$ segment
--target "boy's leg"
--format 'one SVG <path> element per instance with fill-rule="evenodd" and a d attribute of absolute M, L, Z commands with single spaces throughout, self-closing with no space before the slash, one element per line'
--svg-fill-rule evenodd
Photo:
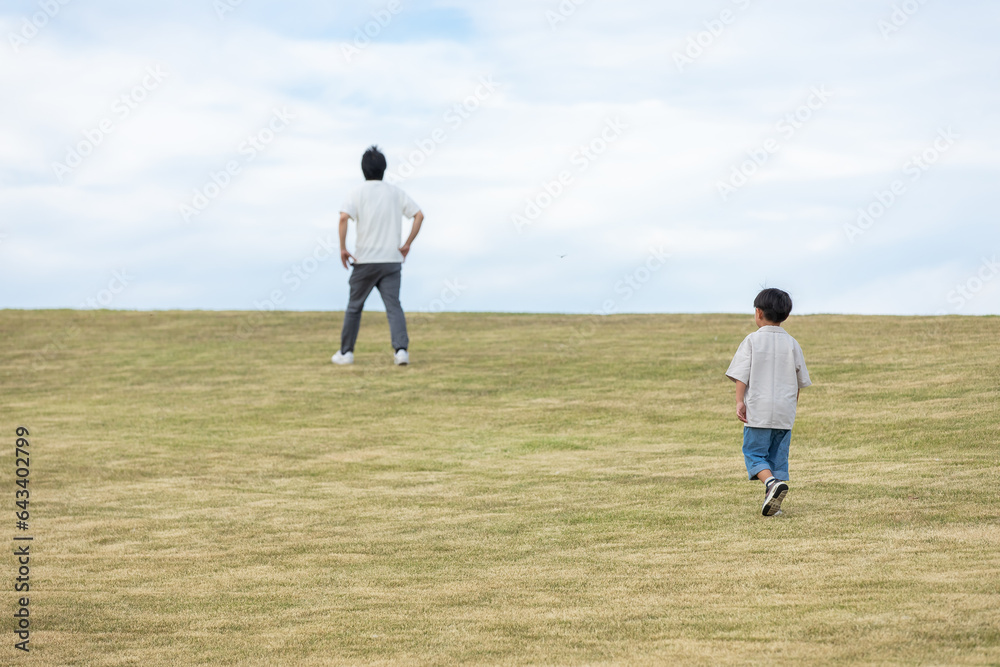
<path fill-rule="evenodd" d="M 353 352 L 361 321 L 361 316 L 365 302 L 375 285 L 377 274 L 371 269 L 372 265 L 366 264 L 354 265 L 349 281 L 350 289 L 350 296 L 348 305 L 345 311 L 340 351 L 344 353 Z"/>
<path fill-rule="evenodd" d="M 790 441 L 790 430 L 772 429 L 769 434 L 769 442 L 768 459 L 771 463 L 773 477 L 769 479 L 763 478 L 765 482 L 765 499 L 762 509 L 763 516 L 772 516 L 779 512 L 783 500 L 789 489 L 787 482 L 788 478 L 788 448 Z"/>
<path fill-rule="evenodd" d="M 772 463 L 770 455 L 774 438 L 772 429 L 745 427 L 744 432 L 744 445 L 743 449 L 748 473 L 750 479 L 759 479 L 765 483 L 765 500 L 761 510 L 763 516 L 773 516 L 780 508 L 781 503 L 788 490 L 787 484 L 779 479 L 778 475 L 774 474 L 773 468 L 777 467 Z"/>
<path fill-rule="evenodd" d="M 409 343 L 405 315 L 400 303 L 399 296 L 401 284 L 401 265 L 395 265 L 395 268 L 387 268 L 380 277 L 376 284 L 386 309 L 386 313 L 390 329 L 392 346 L 395 351 L 408 348 Z"/>
<path fill-rule="evenodd" d="M 764 472 L 770 473 L 771 465 L 767 457 L 770 444 L 769 429 L 744 426 L 744 433 L 743 452 L 749 480 L 753 480 Z M 768 478 L 764 476 L 762 480 Z"/>
<path fill-rule="evenodd" d="M 784 430 L 774 429 L 771 433 L 771 440 L 767 459 L 772 463 L 771 468 L 774 476 L 780 480 L 787 481 L 790 479 L 789 474 L 789 466 L 788 459 L 791 434 L 791 430 Z"/>
<path fill-rule="evenodd" d="M 756 474 L 756 479 L 766 483 L 770 478 L 775 477 L 770 469 L 766 469 Z"/>

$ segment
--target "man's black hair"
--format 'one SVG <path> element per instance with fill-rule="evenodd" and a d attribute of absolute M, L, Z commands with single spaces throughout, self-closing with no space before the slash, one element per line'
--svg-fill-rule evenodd
<path fill-rule="evenodd" d="M 387 162 L 385 156 L 376 145 L 372 145 L 366 151 L 363 156 L 361 164 L 363 173 L 366 180 L 382 180 L 387 167 Z"/>
<path fill-rule="evenodd" d="M 771 288 L 767 288 L 758 293 L 754 301 L 754 307 L 760 309 L 763 313 L 764 318 L 771 322 L 778 324 L 786 320 L 792 310 L 792 301 L 790 295 L 786 292 L 779 289 Z"/>

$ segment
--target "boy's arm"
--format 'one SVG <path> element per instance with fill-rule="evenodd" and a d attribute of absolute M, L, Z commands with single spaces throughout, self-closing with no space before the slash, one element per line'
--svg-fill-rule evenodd
<path fill-rule="evenodd" d="M 348 227 L 348 222 L 350 218 L 349 214 L 341 211 L 340 216 L 339 228 L 340 254 L 342 263 L 345 269 L 349 267 L 349 260 L 354 260 L 354 257 L 350 254 L 346 248 L 346 238 Z"/>
<path fill-rule="evenodd" d="M 412 229 L 405 243 L 399 249 L 404 258 L 405 259 L 410 249 L 410 245 L 419 233 L 424 217 L 422 211 L 419 211 L 414 215 Z"/>
<path fill-rule="evenodd" d="M 743 423 L 747 423 L 745 399 L 745 395 L 748 385 L 741 381 L 735 380 L 736 384 L 736 392 L 737 414 L 738 419 Z"/>
<path fill-rule="evenodd" d="M 745 396 L 751 374 L 751 364 L 753 343 L 751 336 L 747 336 L 740 345 L 726 373 L 729 379 L 736 383 L 737 417 L 742 423 L 747 423 Z"/>

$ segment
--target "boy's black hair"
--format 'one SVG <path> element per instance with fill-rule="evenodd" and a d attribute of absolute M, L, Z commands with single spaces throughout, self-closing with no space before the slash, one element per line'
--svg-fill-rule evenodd
<path fill-rule="evenodd" d="M 366 151 L 363 156 L 361 164 L 363 173 L 366 180 L 382 180 L 387 167 L 387 162 L 385 156 L 376 145 L 372 145 Z"/>
<path fill-rule="evenodd" d="M 764 318 L 773 323 L 780 323 L 786 320 L 792 310 L 792 301 L 790 295 L 786 292 L 782 290 L 773 288 L 767 288 L 758 293 L 754 301 L 754 307 L 760 309 L 763 313 Z"/>

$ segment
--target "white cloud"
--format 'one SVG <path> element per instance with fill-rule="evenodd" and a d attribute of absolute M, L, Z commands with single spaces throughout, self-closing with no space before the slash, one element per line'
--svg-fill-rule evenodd
<path fill-rule="evenodd" d="M 0 306 L 75 306 L 116 267 L 129 266 L 139 277 L 115 306 L 249 308 L 334 224 L 343 195 L 360 182 L 359 155 L 370 142 L 384 146 L 394 171 L 439 127 L 447 136 L 403 184 L 424 207 L 428 220 L 407 267 L 406 290 L 423 304 L 439 295 L 444 280 L 459 277 L 469 284 L 455 308 L 593 311 L 652 245 L 665 247 L 673 257 L 652 288 L 621 307 L 642 310 L 745 310 L 745 295 L 765 281 L 794 286 L 797 300 L 814 311 L 934 313 L 964 267 L 1000 244 L 991 197 L 1000 158 L 1000 133 L 986 111 L 997 104 L 996 43 L 971 17 L 988 6 L 974 2 L 929 6 L 898 34 L 884 41 L 874 25 L 886 9 L 857 1 L 830 7 L 753 3 L 681 74 L 671 56 L 731 2 L 713 8 L 677 2 L 586 2 L 553 31 L 544 13 L 560 4 L 516 0 L 502 5 L 457 1 L 414 5 L 348 63 L 341 47 L 378 6 L 291 2 L 280 11 L 245 5 L 221 22 L 200 3 L 142 9 L 109 1 L 70 6 L 19 54 L 3 53 L 0 84 L 17 95 L 0 109 L 1 188 Z M 883 218 L 852 245 L 842 229 L 947 124 L 963 137 Z M 344 289 L 340 266 L 329 265 L 288 301 L 295 308 L 341 308 Z M 770 137 L 781 147 L 727 202 L 716 187 Z M 241 170 L 202 213 L 185 224 L 178 209 L 234 159 Z M 510 219 L 564 170 L 574 182 L 520 234 Z M 114 130 L 60 183 L 52 167 L 107 117 Z M 421 37 L 416 18 L 451 7 L 468 16 L 472 31 Z M 291 109 L 295 119 L 248 162 L 240 152 L 241 142 L 265 129 L 274 109 Z M 617 117 L 629 127 L 582 171 L 572 157 Z M 790 138 L 777 125 L 804 103 L 816 85 L 834 93 Z M 114 102 L 143 82 L 148 67 L 162 67 L 168 77 L 122 118 Z M 457 127 L 447 121 L 449 109 L 473 95 L 485 75 L 500 83 Z M 975 301 L 976 312 L 998 312 L 994 292 L 984 289 Z M 0 18 L 3 35 L 20 25 L 18 14 Z"/>

